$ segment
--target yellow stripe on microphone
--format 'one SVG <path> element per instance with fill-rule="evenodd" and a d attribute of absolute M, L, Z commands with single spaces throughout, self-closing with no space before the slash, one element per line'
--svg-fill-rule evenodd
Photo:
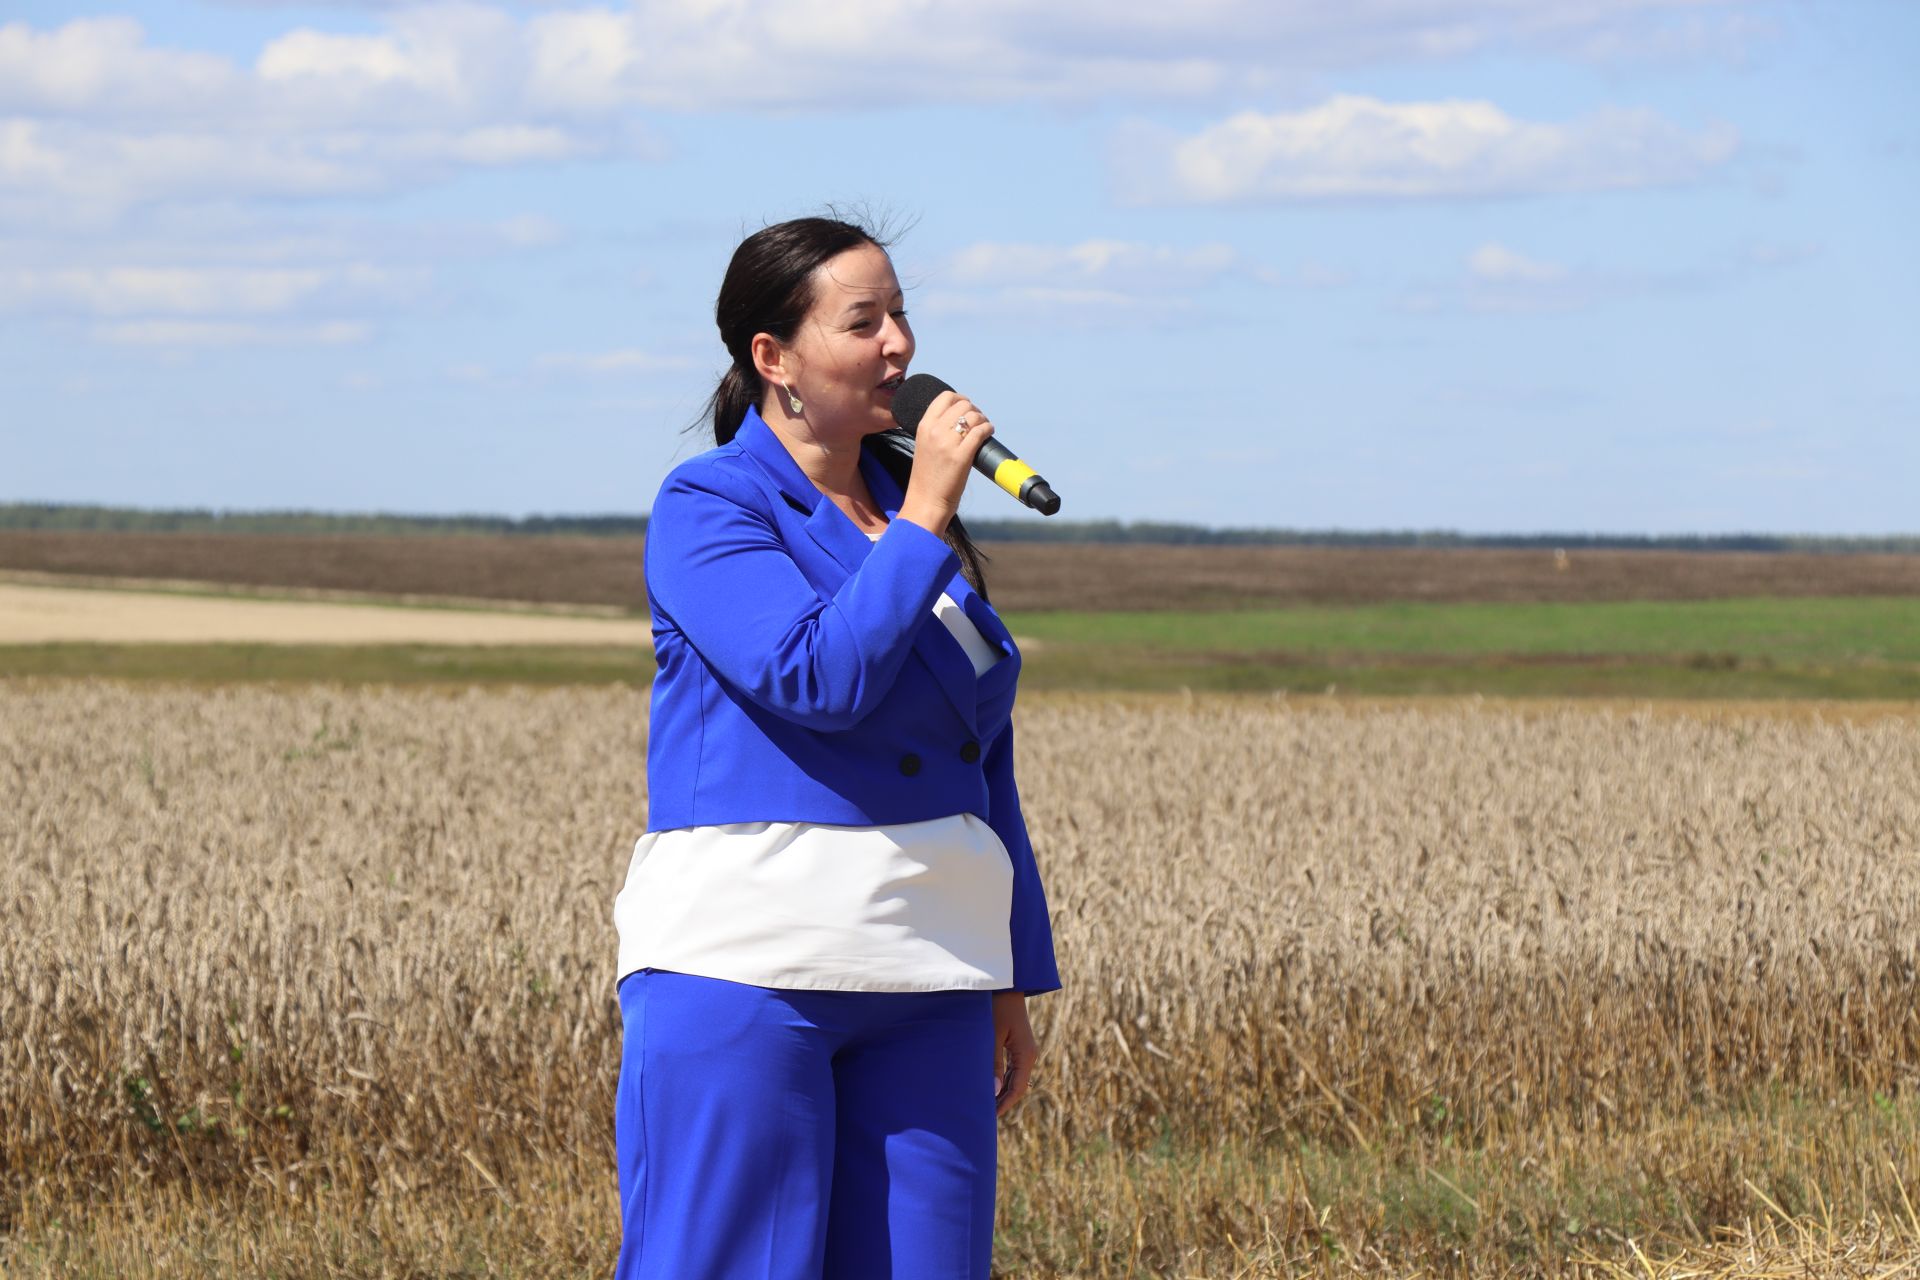
<path fill-rule="evenodd" d="M 1027 480 L 1036 476 L 1036 471 L 1016 457 L 1009 457 L 996 467 L 992 477 L 995 483 L 1017 499 L 1021 498 L 1021 487 Z"/>

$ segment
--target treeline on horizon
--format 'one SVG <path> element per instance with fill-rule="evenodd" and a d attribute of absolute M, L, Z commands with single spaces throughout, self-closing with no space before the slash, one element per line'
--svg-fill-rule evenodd
<path fill-rule="evenodd" d="M 1222 528 L 1154 521 L 1059 521 L 970 519 L 967 528 L 980 540 L 1006 542 L 1246 546 L 1532 548 L 1920 554 L 1920 534 L 1854 537 L 1788 534 L 1644 535 L 1557 532 L 1501 534 L 1473 534 L 1442 530 L 1312 530 L 1281 528 Z M 0 503 L 0 531 L 342 535 L 463 535 L 637 537 L 646 533 L 646 515 L 540 516 L 345 514 L 305 511 L 223 511 L 200 508 L 163 510 L 75 504 Z"/>

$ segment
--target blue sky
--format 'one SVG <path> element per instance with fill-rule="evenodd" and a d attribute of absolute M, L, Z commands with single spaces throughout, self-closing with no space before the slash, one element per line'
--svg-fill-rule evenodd
<path fill-rule="evenodd" d="M 643 512 L 667 469 L 707 443 L 687 430 L 724 362 L 710 307 L 729 253 L 746 230 L 838 202 L 911 224 L 895 246 L 925 369 L 968 391 L 1063 495 L 1066 516 L 1314 528 L 1648 533 L 1920 531 L 1920 324 L 1920 6 L 1896 0 L 1777 4 L 1768 0 L 1054 0 L 449 4 L 131 3 L 95 9 L 17 1 L 0 8 L 0 500 L 406 512 Z M 984 483 L 967 500 L 972 516 L 1021 514 Z"/>

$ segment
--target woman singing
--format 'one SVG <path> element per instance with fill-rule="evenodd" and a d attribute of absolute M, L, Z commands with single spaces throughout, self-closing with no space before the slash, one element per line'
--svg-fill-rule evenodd
<path fill-rule="evenodd" d="M 716 446 L 669 474 L 653 506 L 644 555 L 657 658 L 648 747 L 649 817 L 615 906 L 624 1040 L 615 1121 L 624 1233 L 618 1276 L 667 1280 L 987 1280 L 994 1214 L 996 1122 L 1025 1095 L 1037 1053 L 1025 1000 L 1059 986 L 1046 903 L 1018 801 L 1010 720 L 1021 655 L 985 597 L 978 553 L 955 515 L 974 455 L 994 428 L 977 405 L 950 392 L 934 400 L 910 437 L 895 427 L 889 406 L 916 350 L 891 260 L 873 234 L 843 221 L 809 217 L 766 227 L 738 245 L 721 286 L 715 318 L 732 363 L 711 400 Z"/>

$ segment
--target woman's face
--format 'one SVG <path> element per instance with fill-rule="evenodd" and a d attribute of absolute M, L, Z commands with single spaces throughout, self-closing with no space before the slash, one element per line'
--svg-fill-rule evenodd
<path fill-rule="evenodd" d="M 814 271 L 814 301 L 787 348 L 788 384 L 804 403 L 802 418 L 813 436 L 822 442 L 854 440 L 893 427 L 891 409 L 894 393 L 913 356 L 916 344 L 907 321 L 902 291 L 887 253 L 870 242 L 840 253 Z"/>

